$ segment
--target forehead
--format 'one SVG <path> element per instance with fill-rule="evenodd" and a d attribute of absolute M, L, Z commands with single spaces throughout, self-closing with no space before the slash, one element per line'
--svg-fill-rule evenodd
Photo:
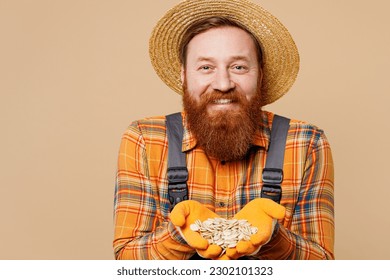
<path fill-rule="evenodd" d="M 254 40 L 249 33 L 239 27 L 225 26 L 210 29 L 195 36 L 191 40 L 188 45 L 188 51 L 187 53 L 188 57 L 196 55 L 201 55 L 203 56 L 208 55 L 217 57 L 230 56 L 246 56 L 251 59 L 256 57 L 256 48 Z"/>

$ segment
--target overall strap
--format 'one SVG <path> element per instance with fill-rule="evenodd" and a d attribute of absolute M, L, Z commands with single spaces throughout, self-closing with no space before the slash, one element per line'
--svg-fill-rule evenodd
<path fill-rule="evenodd" d="M 178 203 L 188 199 L 188 191 L 187 187 L 188 171 L 186 165 L 186 155 L 181 151 L 183 135 L 183 129 L 181 113 L 176 113 L 166 116 L 166 124 L 168 140 L 168 168 L 167 172 L 168 180 L 168 196 L 171 206 L 171 210 Z M 267 153 L 266 164 L 262 174 L 263 185 L 260 197 L 269 198 L 280 204 L 282 193 L 281 184 L 283 180 L 283 167 L 285 148 L 290 119 L 278 115 L 274 115 L 272 126 L 270 145 Z"/>
<path fill-rule="evenodd" d="M 167 172 L 168 184 L 168 195 L 169 201 L 171 205 L 170 209 L 172 210 L 175 205 L 180 202 L 188 199 L 187 181 L 188 177 L 188 171 L 186 165 L 186 155 L 181 151 L 182 145 L 183 133 L 183 129 L 181 113 L 180 112 L 166 116 L 166 125 L 168 141 L 168 168 Z"/>
<path fill-rule="evenodd" d="M 285 148 L 290 119 L 280 116 L 274 115 L 272 126 L 270 144 L 267 154 L 266 163 L 265 167 L 263 170 L 262 175 L 263 185 L 261 193 L 261 197 L 268 198 L 273 200 L 279 204 L 282 196 L 282 191 L 281 186 L 283 179 L 283 167 Z"/>

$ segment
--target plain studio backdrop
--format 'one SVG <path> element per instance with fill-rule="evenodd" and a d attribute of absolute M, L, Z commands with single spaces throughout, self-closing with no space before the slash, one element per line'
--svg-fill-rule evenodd
<path fill-rule="evenodd" d="M 169 89 L 154 72 L 148 58 L 148 41 L 151 30 L 159 18 L 178 1 L 174 0 L 115 1 L 59 0 L 0 0 L 0 255 L 0 259 L 113 259 L 113 200 L 117 155 L 121 136 L 131 121 L 148 116 L 163 115 L 181 110 L 181 97 Z M 282 21 L 293 35 L 301 55 L 301 68 L 296 83 L 285 97 L 264 109 L 293 118 L 308 121 L 324 129 L 332 147 L 335 165 L 336 247 L 336 259 L 390 259 L 390 243 L 388 237 L 390 226 L 388 203 L 390 194 L 389 179 L 389 118 L 390 19 L 388 15 L 390 2 L 386 0 L 365 1 L 361 0 L 279 0 L 255 0 Z"/>

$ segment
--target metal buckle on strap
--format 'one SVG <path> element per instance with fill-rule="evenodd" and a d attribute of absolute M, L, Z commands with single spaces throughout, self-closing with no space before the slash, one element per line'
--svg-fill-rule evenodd
<path fill-rule="evenodd" d="M 280 202 L 282 195 L 282 191 L 281 184 L 283 180 L 283 170 L 281 169 L 269 168 L 264 168 L 263 171 L 262 175 L 263 185 L 261 192 L 261 197 L 266 198 L 268 198 L 278 203 L 280 203 Z"/>
<path fill-rule="evenodd" d="M 278 203 L 280 203 L 280 202 L 282 195 L 282 190 L 280 186 L 277 186 L 263 185 L 261 192 L 261 197 L 270 199 Z"/>
<path fill-rule="evenodd" d="M 279 185 L 282 183 L 283 179 L 283 171 L 282 169 L 270 168 L 264 168 L 263 170 L 262 177 L 263 183 L 267 185 Z"/>
<path fill-rule="evenodd" d="M 168 179 L 168 197 L 171 205 L 170 210 L 172 210 L 174 206 L 180 202 L 188 199 L 188 197 L 187 184 L 186 184 L 188 177 L 188 171 L 186 167 L 173 167 L 168 169 L 167 175 Z"/>
<path fill-rule="evenodd" d="M 169 183 L 173 183 L 173 184 L 182 182 L 186 182 L 188 179 L 188 172 L 187 167 L 169 167 L 167 171 L 167 176 Z"/>

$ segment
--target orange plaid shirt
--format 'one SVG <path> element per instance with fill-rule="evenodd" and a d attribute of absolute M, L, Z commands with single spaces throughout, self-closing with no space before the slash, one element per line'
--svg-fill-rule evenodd
<path fill-rule="evenodd" d="M 116 259 L 189 259 L 195 252 L 183 239 L 169 219 L 168 183 L 167 178 L 167 151 L 168 147 L 165 123 L 165 117 L 161 116 L 133 122 L 123 135 L 120 147 L 115 192 L 115 225 L 114 250 Z M 286 208 L 286 217 L 279 221 L 278 230 L 270 242 L 263 246 L 254 258 L 263 259 L 334 259 L 334 207 L 333 164 L 330 146 L 322 130 L 310 124 L 292 120 L 287 138 L 284 165 L 284 180 L 282 184 L 282 198 L 280 203 Z M 262 185 L 262 173 L 269 145 L 273 114 L 263 111 L 261 122 L 253 140 L 254 147 L 242 161 L 222 162 L 207 156 L 201 148 L 196 145 L 196 140 L 186 126 L 184 113 L 184 133 L 182 151 L 186 152 L 187 166 L 189 174 L 188 183 L 189 199 L 198 201 L 222 217 L 231 218 L 251 200 L 260 196 Z"/>

